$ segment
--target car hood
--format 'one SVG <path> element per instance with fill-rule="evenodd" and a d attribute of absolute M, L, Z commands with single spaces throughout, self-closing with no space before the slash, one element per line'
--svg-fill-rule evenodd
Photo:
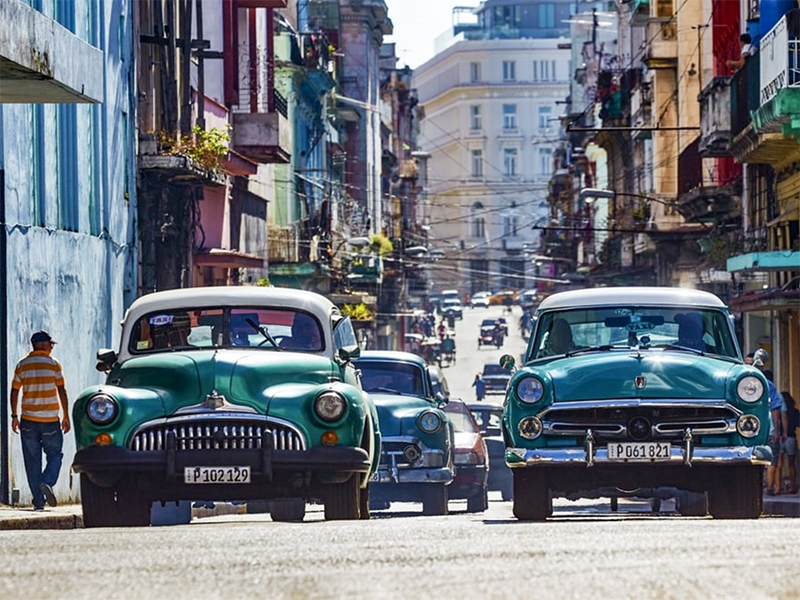
<path fill-rule="evenodd" d="M 384 394 L 370 394 L 375 404 L 378 413 L 380 430 L 383 437 L 410 436 L 417 436 L 416 419 L 419 414 L 425 410 L 435 408 L 432 403 L 423 399 L 410 396 L 400 396 Z"/>
<path fill-rule="evenodd" d="M 148 389 L 158 394 L 164 405 L 165 414 L 170 415 L 180 409 L 202 404 L 208 394 L 215 390 L 225 397 L 227 403 L 233 406 L 243 406 L 251 408 L 262 414 L 268 413 L 268 407 L 273 397 L 279 394 L 285 395 L 288 388 L 300 394 L 329 382 L 333 372 L 332 360 L 317 355 L 270 351 L 210 350 L 204 351 L 157 354 L 128 360 L 120 368 L 117 375 L 119 381 L 109 382 L 121 387 Z"/>
<path fill-rule="evenodd" d="M 459 450 L 470 450 L 475 449 L 479 442 L 480 434 L 472 432 L 462 432 L 456 431 L 454 436 L 455 448 Z"/>
<path fill-rule="evenodd" d="M 719 399 L 725 397 L 727 375 L 734 364 L 728 361 L 686 353 L 659 351 L 634 352 L 620 352 L 593 353 L 550 361 L 545 367 L 552 381 L 556 401 L 629 398 Z M 644 377 L 644 387 L 637 388 L 635 381 L 637 377 Z"/>

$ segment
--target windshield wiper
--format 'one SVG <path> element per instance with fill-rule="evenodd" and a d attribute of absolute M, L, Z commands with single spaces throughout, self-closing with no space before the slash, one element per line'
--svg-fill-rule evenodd
<path fill-rule="evenodd" d="M 283 350 L 276 342 L 273 338 L 269 333 L 266 327 L 261 326 L 254 321 L 249 317 L 244 320 L 258 332 L 262 334 L 265 338 L 275 349 L 280 351 Z"/>
<path fill-rule="evenodd" d="M 609 351 L 617 347 L 613 345 L 600 345 L 596 346 L 576 349 L 576 350 L 564 353 L 564 356 L 567 357 L 573 356 L 580 353 L 598 351 Z"/>
<path fill-rule="evenodd" d="M 394 389 L 383 387 L 379 387 L 375 388 L 372 388 L 367 391 L 372 392 L 382 392 L 391 394 L 404 395 L 408 395 L 401 392 L 399 391 Z"/>
<path fill-rule="evenodd" d="M 691 352 L 700 356 L 704 356 L 705 354 L 703 351 L 693 348 L 677 344 L 656 344 L 651 347 L 658 348 L 662 348 L 666 350 L 675 350 L 682 351 Z"/>

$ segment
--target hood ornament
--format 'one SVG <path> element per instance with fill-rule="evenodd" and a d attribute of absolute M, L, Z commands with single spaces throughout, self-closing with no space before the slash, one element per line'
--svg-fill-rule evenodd
<path fill-rule="evenodd" d="M 221 408 L 227 404 L 226 398 L 215 389 L 211 393 L 207 395 L 203 403 L 203 407 L 211 410 L 215 410 Z"/>
<path fill-rule="evenodd" d="M 635 385 L 637 389 L 642 389 L 646 387 L 647 379 L 643 376 L 637 376 L 634 380 Z"/>

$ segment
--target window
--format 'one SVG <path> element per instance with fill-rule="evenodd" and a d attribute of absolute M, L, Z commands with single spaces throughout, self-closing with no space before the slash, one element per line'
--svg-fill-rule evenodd
<path fill-rule="evenodd" d="M 518 217 L 515 215 L 507 215 L 503 217 L 504 231 L 504 236 L 509 237 L 517 237 L 518 223 Z"/>
<path fill-rule="evenodd" d="M 512 27 L 516 28 L 520 26 L 521 18 L 521 13 L 520 6 L 516 5 L 507 5 L 503 6 L 495 7 L 493 18 L 495 27 Z"/>
<path fill-rule="evenodd" d="M 482 129 L 481 109 L 480 105 L 474 105 L 470 107 L 470 129 L 474 130 L 478 130 Z"/>
<path fill-rule="evenodd" d="M 477 202 L 471 206 L 471 234 L 473 238 L 485 238 L 485 232 L 484 204 Z"/>
<path fill-rule="evenodd" d="M 503 151 L 504 165 L 505 175 L 510 177 L 517 176 L 517 148 L 505 148 Z"/>
<path fill-rule="evenodd" d="M 471 151 L 471 172 L 472 176 L 477 178 L 483 176 L 483 167 L 482 150 L 476 149 Z"/>
<path fill-rule="evenodd" d="M 516 81 L 515 66 L 515 61 L 503 61 L 503 81 Z"/>
<path fill-rule="evenodd" d="M 538 106 L 538 128 L 541 130 L 545 130 L 550 129 L 551 107 L 547 106 Z"/>
<path fill-rule="evenodd" d="M 514 104 L 503 104 L 503 129 L 515 129 L 517 126 L 517 121 L 516 117 L 517 113 L 517 106 Z"/>
<path fill-rule="evenodd" d="M 470 62 L 470 81 L 474 83 L 481 80 L 481 66 L 479 62 Z"/>
<path fill-rule="evenodd" d="M 538 6 L 538 24 L 539 28 L 555 28 L 555 3 L 540 3 Z"/>
<path fill-rule="evenodd" d="M 544 177 L 550 175 L 552 171 L 552 149 L 548 148 L 540 148 L 538 153 L 539 159 L 539 166 L 538 171 L 540 176 Z"/>
<path fill-rule="evenodd" d="M 556 60 L 540 60 L 533 62 L 533 81 L 537 82 L 557 81 L 556 70 Z"/>

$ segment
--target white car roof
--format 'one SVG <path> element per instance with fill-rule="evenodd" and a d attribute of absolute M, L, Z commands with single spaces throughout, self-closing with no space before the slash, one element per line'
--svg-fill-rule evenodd
<path fill-rule="evenodd" d="M 636 305 L 669 306 L 691 306 L 715 308 L 725 308 L 725 304 L 716 295 L 703 291 L 685 288 L 659 287 L 610 287 L 606 288 L 593 288 L 556 293 L 543 300 L 539 306 L 539 311 L 558 309 L 599 306 Z"/>
<path fill-rule="evenodd" d="M 126 313 L 119 357 L 120 362 L 130 357 L 128 350 L 129 335 L 134 323 L 144 315 L 160 311 L 194 307 L 199 308 L 221 306 L 266 306 L 290 308 L 306 311 L 317 317 L 322 324 L 326 347 L 329 351 L 332 347 L 330 320 L 331 315 L 339 312 L 337 307 L 328 299 L 316 293 L 288 288 L 249 286 L 221 286 L 190 288 L 151 293 L 141 297 L 132 304 Z"/>

